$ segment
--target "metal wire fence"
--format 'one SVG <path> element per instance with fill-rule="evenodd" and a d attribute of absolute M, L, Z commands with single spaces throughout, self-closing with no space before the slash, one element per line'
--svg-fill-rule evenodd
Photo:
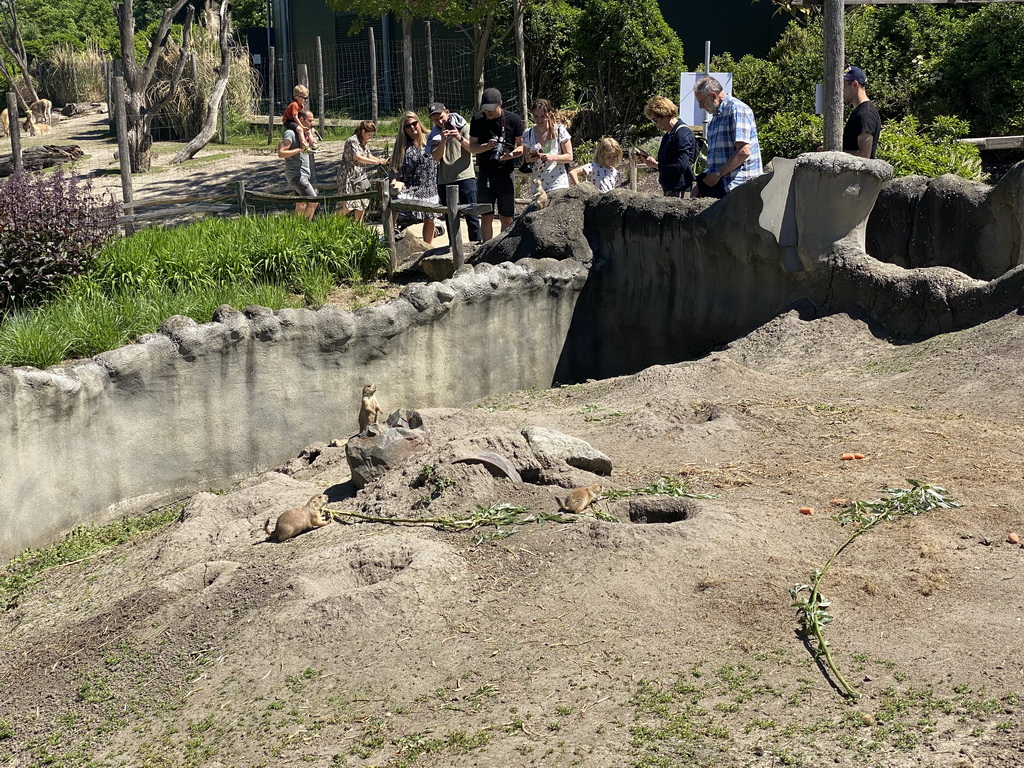
<path fill-rule="evenodd" d="M 385 115 L 403 112 L 405 97 L 404 70 L 405 49 L 401 41 L 376 42 L 376 71 L 372 71 L 369 42 L 363 41 L 322 47 L 325 117 L 370 118 L 372 83 L 376 79 L 379 114 Z M 419 39 L 412 49 L 414 109 L 423 111 L 431 100 L 443 102 L 450 109 L 465 113 L 477 110 L 473 51 L 469 42 L 456 39 L 439 39 L 428 47 Z M 291 85 L 300 82 L 304 70 L 311 93 L 310 105 L 315 110 L 319 102 L 316 49 L 310 48 L 293 52 L 290 62 L 275 61 L 275 109 L 278 114 L 291 99 Z M 485 84 L 502 90 L 506 108 L 519 113 L 514 64 L 499 51 L 490 57 L 485 67 Z M 431 62 L 433 69 L 433 93 L 429 90 L 428 73 Z"/>

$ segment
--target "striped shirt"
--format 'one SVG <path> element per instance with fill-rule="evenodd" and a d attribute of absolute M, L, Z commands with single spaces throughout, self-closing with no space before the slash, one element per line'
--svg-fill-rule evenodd
<path fill-rule="evenodd" d="M 742 165 L 722 177 L 726 191 L 730 191 L 736 187 L 763 173 L 761 158 L 756 126 L 752 110 L 744 103 L 726 94 L 724 99 L 708 126 L 708 149 L 707 166 L 708 172 L 717 172 L 737 150 L 736 142 L 749 143 L 751 152 Z"/>

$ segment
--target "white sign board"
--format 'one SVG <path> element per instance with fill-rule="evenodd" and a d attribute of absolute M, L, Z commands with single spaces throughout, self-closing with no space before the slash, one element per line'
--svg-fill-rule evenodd
<path fill-rule="evenodd" d="M 687 126 L 703 125 L 705 113 L 698 104 L 693 91 L 697 81 L 707 75 L 701 72 L 695 73 L 685 72 L 680 74 L 680 93 L 679 98 L 680 118 Z M 725 93 L 731 96 L 732 92 L 733 77 L 732 73 L 711 73 L 711 76 L 718 80 L 722 85 Z"/>

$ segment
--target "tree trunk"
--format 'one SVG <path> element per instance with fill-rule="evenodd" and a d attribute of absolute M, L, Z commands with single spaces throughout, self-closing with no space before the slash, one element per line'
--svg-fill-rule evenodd
<path fill-rule="evenodd" d="M 492 14 L 488 14 L 483 23 L 473 27 L 474 57 L 474 79 L 476 91 L 475 105 L 479 105 L 485 85 L 485 67 L 490 39 L 490 34 L 494 19 Z"/>
<path fill-rule="evenodd" d="M 132 173 L 148 172 L 151 168 L 151 159 L 152 137 L 148 130 L 142 105 L 142 94 L 129 92 L 126 87 L 125 100 L 125 110 L 129 156 L 129 166 Z"/>
<path fill-rule="evenodd" d="M 824 25 L 824 78 L 823 93 L 824 97 L 825 149 L 831 151 L 842 151 L 842 125 L 843 109 L 842 88 L 843 66 L 845 52 L 844 25 L 844 0 L 826 0 L 824 8 L 825 12 Z"/>
<path fill-rule="evenodd" d="M 171 159 L 171 164 L 178 164 L 190 159 L 212 139 L 216 130 L 220 106 L 228 85 L 231 61 L 228 43 L 228 34 L 229 24 L 227 16 L 228 8 L 228 0 L 222 0 L 219 19 L 219 40 L 221 59 L 215 84 L 208 101 L 206 118 L 203 126 L 197 135 Z"/>
<path fill-rule="evenodd" d="M 525 0 L 514 0 L 513 11 L 513 30 L 515 38 L 516 55 L 518 60 L 517 72 L 520 106 L 519 113 L 524 116 L 529 110 L 530 106 L 528 99 L 527 87 L 524 30 L 524 10 Z"/>
<path fill-rule="evenodd" d="M 401 19 L 402 23 L 403 49 L 404 108 L 412 111 L 415 107 L 415 99 L 413 83 L 413 50 L 412 17 L 410 11 L 403 11 Z"/>

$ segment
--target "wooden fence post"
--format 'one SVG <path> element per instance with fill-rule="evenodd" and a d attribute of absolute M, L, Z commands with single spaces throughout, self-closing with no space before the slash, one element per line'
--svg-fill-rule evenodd
<path fill-rule="evenodd" d="M 631 150 L 628 154 L 628 171 L 629 187 L 631 191 L 637 191 L 637 165 L 634 153 Z"/>
<path fill-rule="evenodd" d="M 434 77 L 433 61 L 432 50 L 432 44 L 431 21 L 424 21 L 425 32 L 426 48 L 427 70 L 427 104 L 435 102 Z"/>
<path fill-rule="evenodd" d="M 23 161 L 20 142 L 20 124 L 17 100 L 16 94 L 12 91 L 7 93 L 7 104 L 12 155 L 13 168 L 15 172 L 19 172 L 23 170 Z"/>
<path fill-rule="evenodd" d="M 239 209 L 239 215 L 243 217 L 247 216 L 246 201 L 246 185 L 244 180 L 239 180 L 237 183 L 237 197 Z"/>
<path fill-rule="evenodd" d="M 374 29 L 368 26 L 369 40 L 369 58 L 371 97 L 371 118 L 376 125 L 378 120 L 378 111 L 377 68 L 376 55 L 375 36 Z"/>
<path fill-rule="evenodd" d="M 446 218 L 449 230 L 449 240 L 453 257 L 454 267 L 456 271 L 464 265 L 464 256 L 460 233 L 460 216 L 458 208 L 459 200 L 458 183 L 446 186 L 446 199 L 447 211 Z"/>
<path fill-rule="evenodd" d="M 276 65 L 275 56 L 275 50 L 274 46 L 269 46 L 268 79 L 268 116 L 267 139 L 268 146 L 274 142 L 274 123 L 275 101 L 275 69 Z"/>
<path fill-rule="evenodd" d="M 298 67 L 298 83 L 307 87 L 309 87 L 309 82 L 308 69 L 306 64 L 299 64 Z"/>
<path fill-rule="evenodd" d="M 319 123 L 321 135 L 325 130 L 325 105 L 324 82 L 324 72 L 322 46 L 320 36 L 316 36 L 315 41 L 316 69 L 319 112 Z"/>
<path fill-rule="evenodd" d="M 394 220 L 392 215 L 390 189 L 390 185 L 387 180 L 379 181 L 379 196 L 382 214 L 382 222 L 385 238 L 390 256 L 387 274 L 389 278 L 394 274 L 397 266 L 397 255 Z"/>
<path fill-rule="evenodd" d="M 119 163 L 122 186 L 123 203 L 127 205 L 133 202 L 133 194 L 127 128 L 124 94 L 124 80 L 122 76 L 118 76 L 113 79 L 113 96 Z M 134 233 L 134 226 L 129 222 L 125 222 L 125 234 L 130 235 Z M 136 213 L 132 208 L 132 214 Z"/>

